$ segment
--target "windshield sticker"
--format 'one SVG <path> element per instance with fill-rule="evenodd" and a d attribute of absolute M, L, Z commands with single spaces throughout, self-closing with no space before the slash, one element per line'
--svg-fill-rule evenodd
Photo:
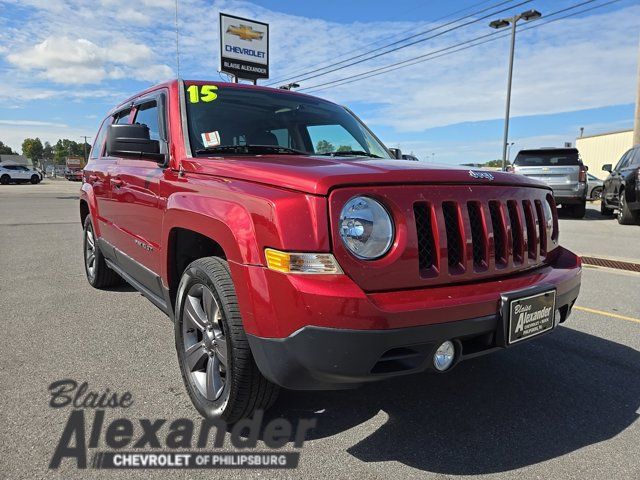
<path fill-rule="evenodd" d="M 189 103 L 208 102 L 213 101 L 217 99 L 217 93 L 218 87 L 215 85 L 192 85 L 187 88 Z"/>
<path fill-rule="evenodd" d="M 213 132 L 203 133 L 201 135 L 204 147 L 208 148 L 209 147 L 214 147 L 220 145 L 221 142 L 218 130 Z"/>

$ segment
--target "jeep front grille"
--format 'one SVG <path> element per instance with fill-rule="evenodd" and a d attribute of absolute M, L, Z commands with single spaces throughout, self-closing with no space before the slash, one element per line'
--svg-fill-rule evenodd
<path fill-rule="evenodd" d="M 487 199 L 472 199 L 462 202 L 451 200 L 440 202 L 419 201 L 413 204 L 416 226 L 419 271 L 423 278 L 433 277 L 441 273 L 440 269 L 447 268 L 447 273 L 452 276 L 473 272 L 482 273 L 505 270 L 516 270 L 533 266 L 543 263 L 547 254 L 549 242 L 557 239 L 557 216 L 553 198 L 549 195 L 541 198 Z M 439 238 L 440 244 L 435 243 Z"/>

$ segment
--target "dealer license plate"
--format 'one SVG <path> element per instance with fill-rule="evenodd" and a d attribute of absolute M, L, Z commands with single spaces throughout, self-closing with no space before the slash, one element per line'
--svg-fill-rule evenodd
<path fill-rule="evenodd" d="M 511 300 L 509 306 L 509 344 L 515 343 L 548 331 L 554 328 L 555 304 L 556 292 L 552 290 L 531 296 Z"/>

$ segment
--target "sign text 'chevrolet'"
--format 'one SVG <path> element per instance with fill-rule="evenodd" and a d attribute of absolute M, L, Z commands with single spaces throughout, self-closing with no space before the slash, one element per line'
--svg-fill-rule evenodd
<path fill-rule="evenodd" d="M 220 31 L 220 45 L 221 71 L 225 72 L 240 78 L 252 80 L 269 77 L 269 24 L 221 13 L 219 17 Z"/>

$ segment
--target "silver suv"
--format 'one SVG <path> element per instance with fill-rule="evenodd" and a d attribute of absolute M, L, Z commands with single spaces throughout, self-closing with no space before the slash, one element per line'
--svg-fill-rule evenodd
<path fill-rule="evenodd" d="M 587 187 L 587 168 L 581 161 L 578 150 L 574 148 L 543 148 L 531 150 L 521 150 L 517 155 L 514 161 L 512 171 L 541 181 L 547 184 L 552 188 L 554 197 L 558 205 L 562 205 L 562 210 L 575 218 L 583 218 L 585 214 Z"/>

